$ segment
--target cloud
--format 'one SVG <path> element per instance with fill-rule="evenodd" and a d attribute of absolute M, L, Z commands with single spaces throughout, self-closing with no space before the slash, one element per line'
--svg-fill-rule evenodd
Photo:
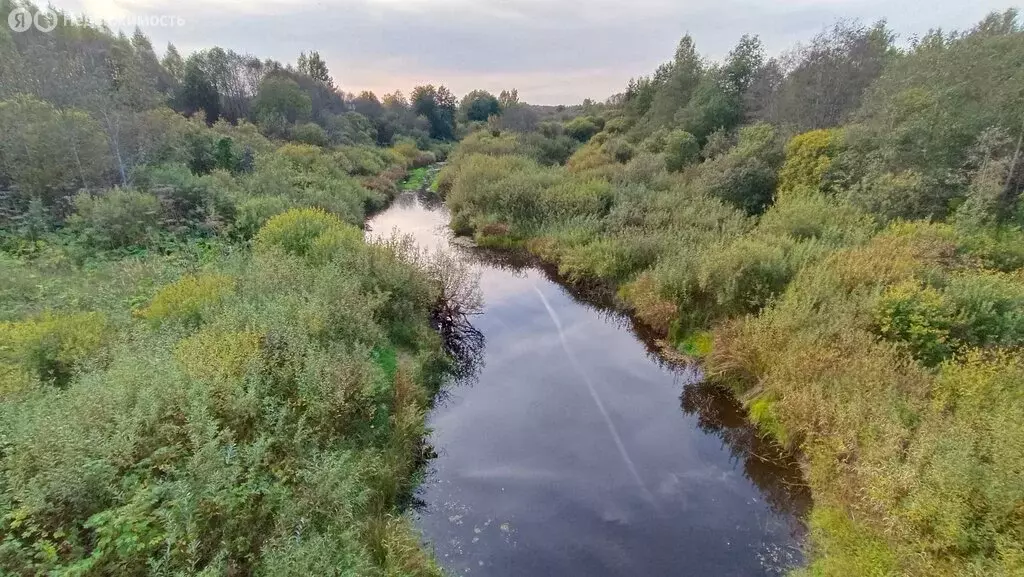
<path fill-rule="evenodd" d="M 182 26 L 143 28 L 158 47 L 170 41 L 186 52 L 216 45 L 283 61 L 293 61 L 300 51 L 317 50 L 325 57 L 337 82 L 346 90 L 407 91 L 417 83 L 446 84 L 459 94 L 480 87 L 492 90 L 517 87 L 524 100 L 545 104 L 578 102 L 587 97 L 602 99 L 622 89 L 629 77 L 648 73 L 671 56 L 680 37 L 689 31 L 704 55 L 721 59 L 743 33 L 759 34 L 770 53 L 777 53 L 815 34 L 839 18 L 858 18 L 869 22 L 887 16 L 891 26 L 903 35 L 924 33 L 929 27 L 961 28 L 970 26 L 989 11 L 1003 7 L 1004 0 L 908 0 L 897 4 L 886 0 L 692 0 L 688 3 L 666 0 L 561 0 L 322 0 L 66 0 L 58 6 L 100 18 L 130 21 L 136 17 L 171 15 L 185 20 Z"/>

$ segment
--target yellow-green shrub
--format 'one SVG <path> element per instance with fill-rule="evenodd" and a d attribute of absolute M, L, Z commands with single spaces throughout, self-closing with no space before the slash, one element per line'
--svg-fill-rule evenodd
<path fill-rule="evenodd" d="M 45 313 L 36 318 L 17 322 L 0 323 L 0 365 L 4 366 L 5 376 L 14 380 L 7 384 L 8 388 L 15 389 L 26 384 L 26 374 L 43 381 L 63 385 L 68 382 L 74 369 L 80 362 L 97 353 L 107 338 L 107 322 L 103 315 L 93 312 L 64 315 Z"/>
<path fill-rule="evenodd" d="M 949 331 L 952 320 L 940 292 L 915 280 L 908 280 L 888 288 L 878 301 L 875 310 L 875 321 L 880 334 L 889 339 L 907 344 L 915 357 L 928 366 L 932 366 L 940 362 L 950 354 Z"/>
<path fill-rule="evenodd" d="M 841 131 L 834 129 L 820 129 L 796 135 L 789 140 L 785 147 L 785 160 L 779 175 L 779 188 L 777 193 L 780 198 L 798 187 L 807 187 L 813 190 L 819 190 L 839 150 L 842 136 Z"/>
<path fill-rule="evenodd" d="M 213 273 L 203 273 L 196 275 L 187 275 L 161 289 L 144 309 L 137 312 L 137 316 L 144 318 L 158 325 L 167 321 L 178 321 L 191 324 L 197 324 L 201 322 L 205 311 L 218 303 L 234 291 L 234 280 L 229 276 Z"/>
<path fill-rule="evenodd" d="M 346 238 L 362 240 L 358 229 L 344 223 L 337 217 L 319 208 L 302 208 L 289 210 L 273 217 L 261 228 L 255 240 L 258 249 L 265 250 L 270 247 L 277 247 L 288 253 L 304 256 L 312 250 L 317 240 L 326 233 L 337 239 Z"/>
<path fill-rule="evenodd" d="M 193 379 L 211 381 L 221 381 L 241 378 L 245 373 L 250 362 L 259 356 L 262 335 L 252 331 L 231 331 L 210 328 L 202 330 L 182 340 L 175 349 L 175 355 L 186 375 Z"/>

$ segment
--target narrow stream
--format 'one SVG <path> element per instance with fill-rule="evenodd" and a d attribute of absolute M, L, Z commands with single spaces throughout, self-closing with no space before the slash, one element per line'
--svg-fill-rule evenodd
<path fill-rule="evenodd" d="M 734 399 L 701 382 L 699 371 L 666 366 L 657 356 L 653 344 L 629 318 L 561 284 L 552 272 L 495 252 L 452 246 L 445 207 L 424 193 L 403 193 L 393 205 L 367 222 L 370 237 L 410 234 L 423 247 L 451 247 L 480 268 L 484 312 L 471 320 L 483 337 L 475 377 L 447 389 L 429 417 L 430 442 L 439 456 L 429 463 L 427 478 L 419 492 L 418 521 L 425 538 L 449 574 L 499 576 L 739 576 L 780 575 L 801 561 L 802 515 L 810 502 L 796 466 L 756 436 Z"/>

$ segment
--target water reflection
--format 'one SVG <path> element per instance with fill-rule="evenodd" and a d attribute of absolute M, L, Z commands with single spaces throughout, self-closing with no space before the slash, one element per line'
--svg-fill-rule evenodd
<path fill-rule="evenodd" d="M 799 521 L 809 510 L 811 499 L 809 488 L 803 480 L 800 469 L 793 455 L 780 448 L 778 444 L 762 437 L 757 430 L 747 419 L 741 404 L 733 397 L 716 386 L 703 381 L 684 385 L 680 400 L 683 413 L 697 416 L 697 423 L 701 430 L 718 435 L 728 447 L 734 459 L 743 463 L 744 475 L 757 486 L 775 512 L 794 516 L 793 531 L 802 536 L 804 526 Z"/>
<path fill-rule="evenodd" d="M 772 440 L 761 435 L 748 419 L 742 405 L 730 392 L 703 380 L 698 368 L 694 366 L 682 366 L 662 356 L 658 337 L 650 328 L 616 308 L 614 292 L 610 287 L 597 283 L 568 283 L 558 273 L 557 268 L 521 251 L 498 251 L 480 248 L 472 249 L 459 248 L 467 258 L 484 265 L 507 271 L 518 276 L 525 276 L 527 271 L 539 269 L 549 281 L 559 285 L 579 303 L 587 307 L 611 324 L 631 332 L 645 346 L 650 359 L 660 365 L 680 372 L 683 384 L 680 403 L 683 413 L 697 417 L 697 425 L 702 431 L 717 436 L 725 443 L 733 459 L 742 464 L 745 476 L 757 486 L 774 512 L 790 518 L 793 536 L 802 537 L 806 529 L 802 521 L 811 506 L 811 495 L 795 457 Z"/>

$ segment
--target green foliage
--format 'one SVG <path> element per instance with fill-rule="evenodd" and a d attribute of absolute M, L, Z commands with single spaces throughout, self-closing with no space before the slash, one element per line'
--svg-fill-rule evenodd
<path fill-rule="evenodd" d="M 949 343 L 949 330 L 952 320 L 946 307 L 940 292 L 913 281 L 907 281 L 889 288 L 879 301 L 875 313 L 879 333 L 889 339 L 906 343 L 910 348 L 916 358 L 927 366 L 935 366 L 947 357 L 951 351 Z"/>
<path fill-rule="evenodd" d="M 218 304 L 234 291 L 234 280 L 227 276 L 214 273 L 206 273 L 198 275 L 187 275 L 161 289 L 144 309 L 138 310 L 137 315 L 157 325 L 165 322 L 174 321 L 190 324 L 199 324 L 210 308 Z"/>
<path fill-rule="evenodd" d="M 320 126 L 309 121 L 308 123 L 300 124 L 294 127 L 291 132 L 292 139 L 297 142 L 317 146 L 324 146 L 328 145 L 329 141 L 327 134 Z"/>
<path fill-rule="evenodd" d="M 699 160 L 700 148 L 697 140 L 693 135 L 688 132 L 680 130 L 671 131 L 665 138 L 663 150 L 665 151 L 665 161 L 666 169 L 671 172 L 678 172 Z"/>
<path fill-rule="evenodd" d="M 417 114 L 426 118 L 429 123 L 431 137 L 440 140 L 451 140 L 455 138 L 456 118 L 456 101 L 454 95 L 443 85 L 436 88 L 432 85 L 415 87 L 410 98 L 413 111 Z"/>
<path fill-rule="evenodd" d="M 253 110 L 258 123 L 263 129 L 269 131 L 272 127 L 278 131 L 279 123 L 294 124 L 306 121 L 311 115 L 311 97 L 303 91 L 295 81 L 283 76 L 269 75 L 260 83 L 259 90 L 253 103 Z"/>
<path fill-rule="evenodd" d="M 317 208 L 306 208 L 304 209 L 291 209 L 270 219 L 260 230 L 255 239 L 256 245 L 260 250 L 268 250 L 273 247 L 279 248 L 287 253 L 299 256 L 305 256 L 317 250 L 321 243 L 328 242 L 358 243 L 362 240 L 360 230 L 345 224 L 337 217 Z"/>
<path fill-rule="evenodd" d="M 596 134 L 601 130 L 593 118 L 580 116 L 566 123 L 564 129 L 566 134 L 572 138 L 580 142 L 587 142 Z"/>
<path fill-rule="evenodd" d="M 708 331 L 698 331 L 689 335 L 680 342 L 678 349 L 688 355 L 693 357 L 700 358 L 706 357 L 713 350 L 713 334 Z"/>
<path fill-rule="evenodd" d="M 97 250 L 112 250 L 145 245 L 149 243 L 162 222 L 162 207 L 158 198 L 153 195 L 129 189 L 117 188 L 100 195 L 82 193 L 76 196 L 74 202 L 75 211 L 68 220 L 68 227 L 84 245 Z"/>
<path fill-rule="evenodd" d="M 497 98 L 492 94 L 486 91 L 480 90 L 474 90 L 464 96 L 460 105 L 460 112 L 465 119 L 469 121 L 486 122 L 490 116 L 501 114 L 501 109 L 500 104 Z"/>
<path fill-rule="evenodd" d="M 98 123 L 83 111 L 75 108 L 60 110 L 48 103 L 25 94 L 10 100 L 0 101 L 0 131 L 7 136 L 0 142 L 0 155 L 3 159 L 0 178 L 17 186 L 18 194 L 25 203 L 32 197 L 42 198 L 46 206 L 52 206 L 64 197 L 84 188 L 102 186 L 112 165 L 107 139 Z"/>
<path fill-rule="evenodd" d="M 107 338 L 107 324 L 103 316 L 97 313 L 81 313 L 62 315 L 46 314 L 22 321 L 0 323 L 0 365 L 13 377 L 18 373 L 12 370 L 16 368 L 43 382 L 65 387 L 73 375 L 73 371 L 84 361 L 98 352 Z M 25 386 L 24 380 L 13 380 L 5 383 L 1 393 L 5 396 L 18 391 L 19 385 Z"/>
<path fill-rule="evenodd" d="M 824 183 L 834 158 L 838 152 L 840 133 L 835 130 L 816 130 L 794 136 L 785 146 L 785 161 L 779 173 L 779 193 L 784 194 L 799 187 L 807 187 L 813 189 L 820 189 Z"/>
<path fill-rule="evenodd" d="M 745 127 L 740 130 L 738 143 L 726 153 L 706 163 L 701 173 L 701 185 L 712 194 L 732 203 L 751 214 L 760 213 L 771 203 L 778 176 L 777 172 L 782 162 L 782 152 L 776 129 L 770 125 L 762 123 Z"/>

